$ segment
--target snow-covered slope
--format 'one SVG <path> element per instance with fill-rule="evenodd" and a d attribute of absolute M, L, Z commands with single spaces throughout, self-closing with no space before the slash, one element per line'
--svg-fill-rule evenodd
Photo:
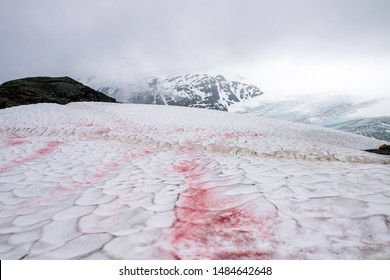
<path fill-rule="evenodd" d="M 368 95 L 364 96 L 356 96 L 349 94 L 340 94 L 324 93 L 315 95 L 272 97 L 274 96 L 264 96 L 233 105 L 229 107 L 229 111 L 253 115 L 269 117 L 296 122 L 321 125 L 383 140 L 390 141 L 390 102 L 390 98 L 373 98 Z"/>
<path fill-rule="evenodd" d="M 225 111 L 232 104 L 258 96 L 262 94 L 261 90 L 254 86 L 235 81 L 227 81 L 222 75 L 214 76 L 203 74 L 196 74 L 192 75 L 188 74 L 187 75 L 160 77 L 155 77 L 136 82 L 129 84 L 123 84 L 116 82 L 107 82 L 94 79 L 87 81 L 86 83 L 97 90 L 102 92 L 112 97 L 121 102 L 143 104 L 150 104 L 171 105 L 193 107 L 213 109 Z"/>
<path fill-rule="evenodd" d="M 381 141 L 330 129 L 257 117 L 184 107 L 97 103 L 71 103 L 67 105 L 45 104 L 30 105 L 0 110 L 0 259 L 283 259 L 390 259 L 390 157 L 363 152 L 363 149 L 379 147 Z"/>

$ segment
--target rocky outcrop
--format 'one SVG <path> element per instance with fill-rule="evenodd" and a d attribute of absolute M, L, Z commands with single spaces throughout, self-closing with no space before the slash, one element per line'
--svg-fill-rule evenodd
<path fill-rule="evenodd" d="M 384 144 L 382 145 L 377 149 L 371 149 L 365 150 L 368 152 L 380 154 L 385 155 L 390 155 L 390 145 Z"/>
<path fill-rule="evenodd" d="M 95 101 L 96 102 L 116 102 L 115 99 L 108 96 L 100 92 L 86 86 L 68 77 L 34 77 L 30 78 L 19 79 L 6 82 L 0 85 L 0 109 L 21 105 L 41 103 L 49 103 L 66 104 L 70 102 Z"/>

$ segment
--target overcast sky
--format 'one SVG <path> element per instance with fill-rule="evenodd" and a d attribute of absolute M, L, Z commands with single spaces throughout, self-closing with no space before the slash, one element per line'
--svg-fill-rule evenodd
<path fill-rule="evenodd" d="M 224 74 L 228 77 L 243 76 L 269 94 L 284 93 L 305 93 L 335 90 L 358 90 L 378 94 L 390 94 L 390 0 L 162 0 L 0 0 L 0 82 L 23 77 L 40 75 L 57 76 L 67 75 L 76 79 L 94 76 L 102 78 L 130 81 L 139 78 L 156 75 L 195 73 Z"/>

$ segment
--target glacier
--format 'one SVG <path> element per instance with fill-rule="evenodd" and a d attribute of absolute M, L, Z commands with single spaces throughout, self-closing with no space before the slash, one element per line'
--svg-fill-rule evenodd
<path fill-rule="evenodd" d="M 388 142 L 312 125 L 296 123 L 263 117 L 184 107 L 84 102 L 64 105 L 52 104 L 26 105 L 0 110 L 0 259 L 7 259 L 390 259 L 390 157 L 363 151 Z"/>
<path fill-rule="evenodd" d="M 390 107 L 390 98 L 382 96 L 375 97 L 368 93 L 340 92 L 328 92 L 305 95 L 285 96 L 275 96 L 269 95 L 259 98 L 258 97 L 231 105 L 228 110 L 233 112 L 268 117 L 290 121 L 319 125 L 387 141 L 390 141 L 390 116 L 388 108 Z"/>

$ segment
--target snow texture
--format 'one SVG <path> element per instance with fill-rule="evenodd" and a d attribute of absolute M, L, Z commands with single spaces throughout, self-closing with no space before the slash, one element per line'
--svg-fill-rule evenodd
<path fill-rule="evenodd" d="M 41 104 L 16 107 L 0 110 L 0 259 L 390 259 L 390 157 L 368 153 L 362 150 L 377 147 L 385 142 L 330 129 L 252 116 L 182 107 L 125 104 L 91 103 Z"/>

